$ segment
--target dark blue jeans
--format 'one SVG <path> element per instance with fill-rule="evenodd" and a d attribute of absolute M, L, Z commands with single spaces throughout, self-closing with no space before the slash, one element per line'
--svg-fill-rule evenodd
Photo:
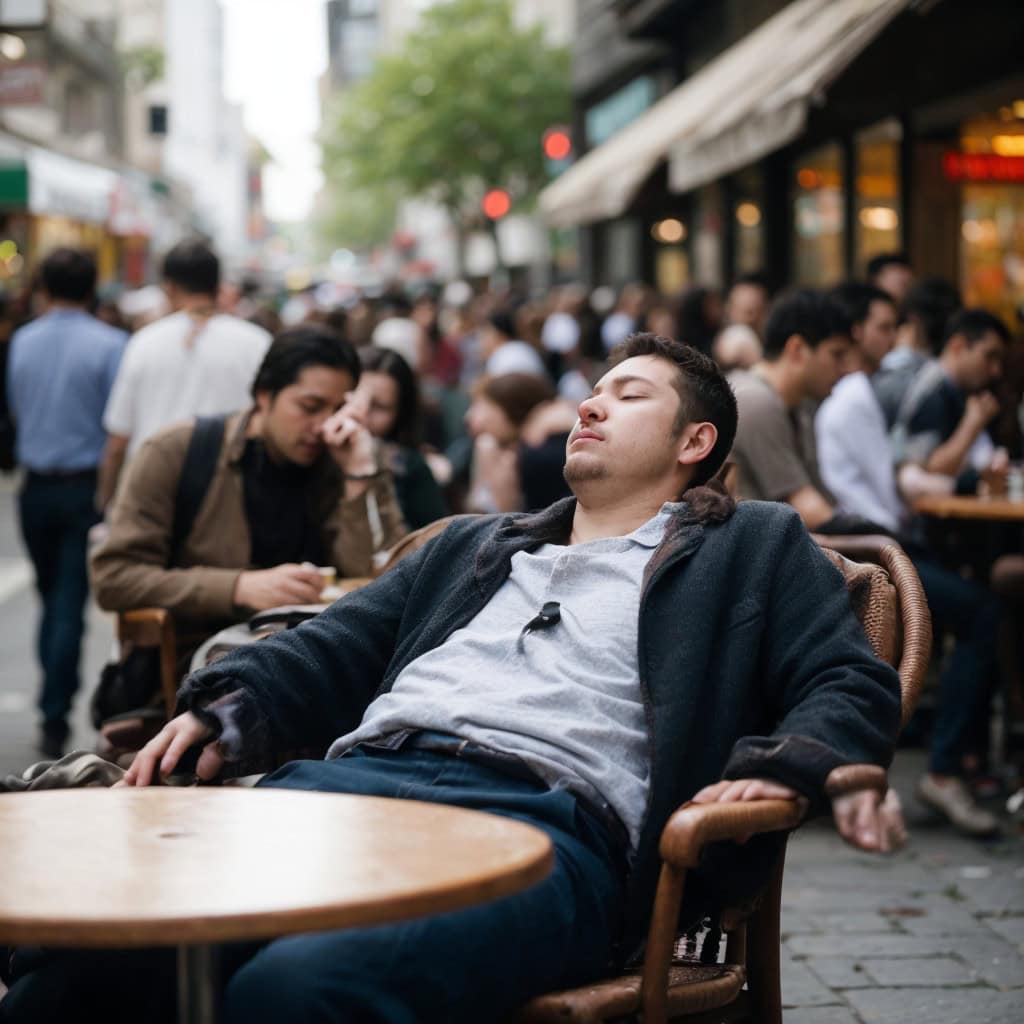
<path fill-rule="evenodd" d="M 535 825 L 547 833 L 555 848 L 555 868 L 548 878 L 525 892 L 473 908 L 392 925 L 293 936 L 262 945 L 226 948 L 223 1020 L 229 1024 L 281 1024 L 314 1022 L 384 1024 L 499 1022 L 535 994 L 592 981 L 609 965 L 620 922 L 625 875 L 624 856 L 602 825 L 569 794 L 459 758 L 420 749 L 391 752 L 359 750 L 337 761 L 294 761 L 264 780 L 264 786 L 418 799 L 488 811 Z M 0 1022 L 85 1021 L 154 1021 L 173 1010 L 173 969 L 167 952 L 53 954 L 33 969 L 17 971 L 9 996 L 0 1003 Z"/>
<path fill-rule="evenodd" d="M 46 728 L 58 732 L 66 731 L 66 720 L 79 685 L 79 658 L 84 625 L 84 611 L 89 592 L 87 561 L 88 530 L 99 520 L 94 504 L 96 483 L 95 474 L 85 473 L 67 477 L 50 477 L 29 473 L 18 500 L 22 534 L 35 571 L 36 584 L 42 603 L 42 612 L 37 641 L 37 654 L 44 675 L 38 704 Z"/>
<path fill-rule="evenodd" d="M 1001 609 L 1000 601 L 983 586 L 928 560 L 915 558 L 914 563 L 924 589 L 935 629 L 949 629 L 955 636 L 954 648 L 940 677 L 938 699 L 930 749 L 929 770 L 939 775 L 963 775 L 962 757 L 973 751 L 971 744 L 983 735 L 997 667 L 997 641 Z"/>

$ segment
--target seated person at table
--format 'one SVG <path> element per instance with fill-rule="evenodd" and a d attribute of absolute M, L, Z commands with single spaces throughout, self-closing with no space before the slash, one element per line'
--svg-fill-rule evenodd
<path fill-rule="evenodd" d="M 995 817 L 977 805 L 961 778 L 972 726 L 986 715 L 989 680 L 994 676 L 999 603 L 985 587 L 942 566 L 923 544 L 923 537 L 900 493 L 890 452 L 884 412 L 871 383 L 893 342 L 896 324 L 896 307 L 887 292 L 853 281 L 834 290 L 830 296 L 843 307 L 851 323 L 853 371 L 842 378 L 820 408 L 814 421 L 821 473 L 841 510 L 877 523 L 902 540 L 922 581 L 936 630 L 947 630 L 955 636 L 955 646 L 940 677 L 938 707 L 933 730 L 928 771 L 918 783 L 918 797 L 968 834 L 988 834 L 998 827 Z"/>
<path fill-rule="evenodd" d="M 170 609 L 178 626 L 179 664 L 185 667 L 192 652 L 209 634 L 254 612 L 281 605 L 317 602 L 324 584 L 316 566 L 334 566 L 342 576 L 370 576 L 375 552 L 390 547 L 403 533 L 389 474 L 377 474 L 376 445 L 368 430 L 339 408 L 359 380 L 360 364 L 354 349 L 331 333 L 315 327 L 297 327 L 280 334 L 267 352 L 253 384 L 254 407 L 226 418 L 221 436 L 212 439 L 220 447 L 207 488 L 186 536 L 174 541 L 177 494 L 195 421 L 167 428 L 146 442 L 131 462 L 111 510 L 109 535 L 92 556 L 91 569 L 97 600 L 104 609 L 118 612 L 146 606 Z"/>
<path fill-rule="evenodd" d="M 999 411 L 998 401 L 989 389 L 1000 377 L 1009 334 L 1001 320 L 983 309 L 967 309 L 955 314 L 949 322 L 939 360 L 926 365 L 915 378 L 904 397 L 892 433 L 893 455 L 897 464 L 914 463 L 930 472 L 954 478 L 959 493 L 976 493 L 981 473 L 991 471 L 1005 475 L 1007 467 L 1006 452 L 997 452 L 985 429 Z"/>
<path fill-rule="evenodd" d="M 849 605 L 843 581 L 791 510 L 779 505 L 735 502 L 712 480 L 728 453 L 737 421 L 733 396 L 712 360 L 685 346 L 653 335 L 636 335 L 619 347 L 614 364 L 583 403 L 568 442 L 565 474 L 575 494 L 538 513 L 462 518 L 380 578 L 295 629 L 234 652 L 186 680 L 180 692 L 181 713 L 139 754 L 124 783 L 145 786 L 174 767 L 185 750 L 199 744 L 198 774 L 210 779 L 228 762 L 272 764 L 282 751 L 313 743 L 327 752 L 327 760 L 291 762 L 262 781 L 267 786 L 409 798 L 486 810 L 533 823 L 554 843 L 553 873 L 526 892 L 467 910 L 392 925 L 279 939 L 262 946 L 228 978 L 224 995 L 225 1021 L 499 1022 L 535 994 L 595 979 L 637 952 L 647 927 L 659 863 L 658 836 L 683 800 L 733 801 L 802 794 L 815 808 L 826 806 L 823 785 L 832 768 L 853 762 L 889 763 L 901 706 L 896 673 L 874 655 Z M 18 1021 L 50 1007 L 67 1023 L 103 1005 L 104 1021 L 123 1007 L 135 974 L 103 979 L 95 957 L 73 983 L 63 956 L 13 981 L 0 1020 Z M 834 799 L 832 813 L 844 838 L 865 849 L 885 849 L 890 822 L 878 793 L 862 788 Z M 734 849 L 732 879 L 763 878 L 773 862 L 763 836 Z M 715 891 L 710 879 L 686 888 L 698 902 Z"/>

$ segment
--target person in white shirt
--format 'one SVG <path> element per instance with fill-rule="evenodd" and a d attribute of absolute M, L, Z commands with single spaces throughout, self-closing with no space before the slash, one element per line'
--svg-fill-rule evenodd
<path fill-rule="evenodd" d="M 220 263 L 215 253 L 202 241 L 182 241 L 166 254 L 163 267 L 164 286 L 174 312 L 138 331 L 130 340 L 105 411 L 104 422 L 108 440 L 100 472 L 99 501 L 104 507 L 112 497 L 122 465 L 146 439 L 164 427 L 192 417 L 224 415 L 247 405 L 253 380 L 272 339 L 263 328 L 218 311 L 217 299 L 220 282 Z"/>
<path fill-rule="evenodd" d="M 887 293 L 871 285 L 852 282 L 835 289 L 836 296 L 851 313 L 853 345 L 849 358 L 855 369 L 840 379 L 817 413 L 815 427 L 819 469 L 841 512 L 857 515 L 897 533 L 907 523 L 907 509 L 899 495 L 891 456 L 885 415 L 869 381 L 895 342 L 898 319 L 895 303 Z"/>

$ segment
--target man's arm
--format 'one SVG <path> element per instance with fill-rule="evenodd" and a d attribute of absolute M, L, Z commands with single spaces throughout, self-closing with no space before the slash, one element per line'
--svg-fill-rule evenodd
<path fill-rule="evenodd" d="M 835 511 L 832 505 L 812 485 L 807 484 L 786 497 L 786 501 L 796 510 L 808 530 L 814 530 L 833 517 Z"/>
<path fill-rule="evenodd" d="M 109 434 L 99 469 L 96 503 L 98 511 L 102 512 L 106 510 L 114 495 L 123 465 L 130 440 L 129 436 L 117 434 Z"/>
<path fill-rule="evenodd" d="M 956 477 L 964 467 L 970 448 L 987 425 L 999 412 L 999 402 L 990 392 L 968 396 L 965 412 L 952 435 L 932 452 L 923 467 L 930 472 Z"/>
<path fill-rule="evenodd" d="M 138 770 L 125 780 L 127 784 L 148 785 L 157 766 L 163 776 L 172 772 L 183 751 L 196 742 L 213 741 L 200 768 L 215 775 L 225 760 L 274 765 L 289 751 L 314 748 L 322 754 L 333 740 L 356 727 L 383 680 L 397 645 L 400 625 L 410 593 L 424 562 L 427 574 L 444 571 L 445 553 L 428 562 L 442 536 L 400 561 L 376 582 L 350 594 L 307 623 L 237 649 L 210 666 L 187 677 L 179 691 L 177 715 L 143 750 Z"/>
<path fill-rule="evenodd" d="M 762 641 L 763 688 L 769 713 L 776 724 L 769 735 L 744 737 L 735 744 L 722 776 L 730 780 L 767 778 L 794 789 L 818 805 L 824 802 L 825 782 L 833 769 L 850 764 L 888 765 L 893 754 L 900 716 L 900 688 L 896 670 L 875 656 L 853 611 L 841 576 L 794 518 L 788 523 L 780 557 L 773 568 Z"/>
<path fill-rule="evenodd" d="M 145 443 L 132 460 L 117 499 L 110 513 L 110 533 L 91 558 L 91 574 L 97 601 L 107 611 L 123 611 L 146 606 L 162 607 L 191 618 L 226 619 L 233 614 L 235 588 L 241 569 L 195 567 L 186 569 L 168 568 L 176 492 L 182 470 L 188 434 L 163 434 Z"/>

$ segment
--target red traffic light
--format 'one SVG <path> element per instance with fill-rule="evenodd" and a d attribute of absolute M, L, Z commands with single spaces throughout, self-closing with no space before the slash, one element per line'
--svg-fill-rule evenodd
<path fill-rule="evenodd" d="M 503 189 L 492 189 L 485 194 L 481 202 L 481 207 L 485 215 L 492 220 L 498 220 L 507 214 L 511 207 L 511 199 L 508 192 Z"/>
<path fill-rule="evenodd" d="M 572 153 L 572 142 L 568 132 L 565 128 L 557 127 L 548 129 L 544 134 L 542 143 L 543 151 L 546 157 L 552 160 L 564 160 Z"/>

